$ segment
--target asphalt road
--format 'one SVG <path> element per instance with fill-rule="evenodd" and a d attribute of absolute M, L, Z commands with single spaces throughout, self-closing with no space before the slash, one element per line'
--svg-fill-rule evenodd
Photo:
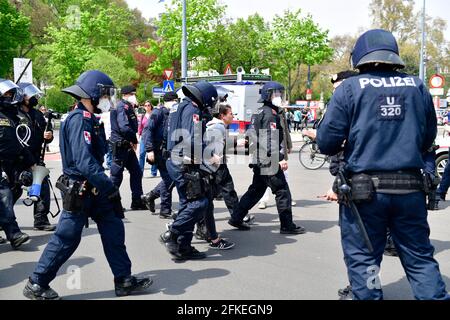
<path fill-rule="evenodd" d="M 307 171 L 299 165 L 297 152 L 290 161 L 289 177 L 292 194 L 298 205 L 293 210 L 295 221 L 307 228 L 308 234 L 296 236 L 280 235 L 277 212 L 273 199 L 270 207 L 265 210 L 253 209 L 251 213 L 256 214 L 256 225 L 248 232 L 233 231 L 226 222 L 229 216 L 223 202 L 216 202 L 216 216 L 218 229 L 222 236 L 236 243 L 236 247 L 229 251 L 213 251 L 206 244 L 194 240 L 194 245 L 201 251 L 207 251 L 208 259 L 181 263 L 173 262 L 164 248 L 158 241 L 158 237 L 165 229 L 165 221 L 144 211 L 126 213 L 126 246 L 133 265 L 134 274 L 153 276 L 154 283 L 149 294 L 124 299 L 221 300 L 265 300 L 269 299 L 306 300 L 337 300 L 337 289 L 347 285 L 347 279 L 340 242 L 337 206 L 317 198 L 326 192 L 332 181 L 326 168 L 316 171 Z M 116 299 L 113 289 L 113 277 L 103 253 L 101 242 L 95 223 L 91 223 L 89 229 L 85 229 L 79 248 L 62 268 L 51 285 L 64 299 Z M 32 211 L 18 202 L 15 209 L 18 221 L 23 230 L 31 235 L 31 240 L 18 251 L 12 251 L 9 244 L 0 245 L 0 299 L 23 299 L 22 290 L 30 274 L 33 270 L 49 238 L 49 233 L 33 231 Z M 450 211 L 448 203 L 443 203 L 444 210 L 430 214 L 431 237 L 445 282 L 450 288 Z M 381 279 L 386 299 L 404 300 L 413 299 L 412 294 L 399 260 L 393 257 L 384 257 L 381 273 Z M 251 170 L 244 164 L 230 166 L 239 197 L 245 192 L 252 179 Z M 128 174 L 126 173 L 121 191 L 125 208 L 129 208 L 131 201 Z M 54 182 L 61 173 L 61 161 L 47 161 Z M 159 182 L 159 178 L 151 179 L 147 168 L 144 180 L 144 189 L 147 193 Z M 75 273 L 68 271 L 69 266 L 75 266 Z M 174 202 L 179 199 L 174 191 Z"/>

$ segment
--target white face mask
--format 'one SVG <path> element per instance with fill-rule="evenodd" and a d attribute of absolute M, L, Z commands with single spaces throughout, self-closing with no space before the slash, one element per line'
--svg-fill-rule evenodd
<path fill-rule="evenodd" d="M 99 102 L 99 105 L 97 106 L 102 112 L 103 113 L 109 112 L 112 106 L 112 102 L 107 98 L 101 98 Z"/>
<path fill-rule="evenodd" d="M 138 103 L 137 99 L 135 95 L 132 95 L 128 97 L 127 100 L 129 102 L 135 106 L 139 105 L 138 104 Z"/>
<path fill-rule="evenodd" d="M 277 107 L 281 107 L 282 105 L 283 100 L 282 99 L 281 97 L 277 97 L 272 99 L 272 104 Z"/>

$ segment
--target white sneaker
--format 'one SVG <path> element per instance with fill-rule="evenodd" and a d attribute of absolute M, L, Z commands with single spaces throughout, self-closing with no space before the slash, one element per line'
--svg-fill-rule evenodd
<path fill-rule="evenodd" d="M 296 207 L 297 203 L 294 201 L 292 201 L 292 205 L 291 203 L 292 207 Z"/>
<path fill-rule="evenodd" d="M 263 201 L 262 200 L 259 204 L 258 208 L 262 210 L 266 209 L 267 207 L 267 203 Z"/>

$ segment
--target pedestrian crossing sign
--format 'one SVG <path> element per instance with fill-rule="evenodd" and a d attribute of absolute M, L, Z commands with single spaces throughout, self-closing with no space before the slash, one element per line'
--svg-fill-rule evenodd
<path fill-rule="evenodd" d="M 175 91 L 174 88 L 174 81 L 166 80 L 165 82 L 164 80 L 163 86 L 164 92 L 171 92 Z"/>

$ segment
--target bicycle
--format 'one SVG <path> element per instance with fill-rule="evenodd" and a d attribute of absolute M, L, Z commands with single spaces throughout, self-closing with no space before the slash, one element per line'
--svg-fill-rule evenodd
<path fill-rule="evenodd" d="M 321 154 L 318 146 L 316 142 L 307 136 L 303 136 L 305 143 L 300 149 L 299 154 L 299 159 L 302 166 L 309 170 L 317 170 L 323 167 L 326 162 L 330 162 L 330 157 L 325 155 Z"/>

